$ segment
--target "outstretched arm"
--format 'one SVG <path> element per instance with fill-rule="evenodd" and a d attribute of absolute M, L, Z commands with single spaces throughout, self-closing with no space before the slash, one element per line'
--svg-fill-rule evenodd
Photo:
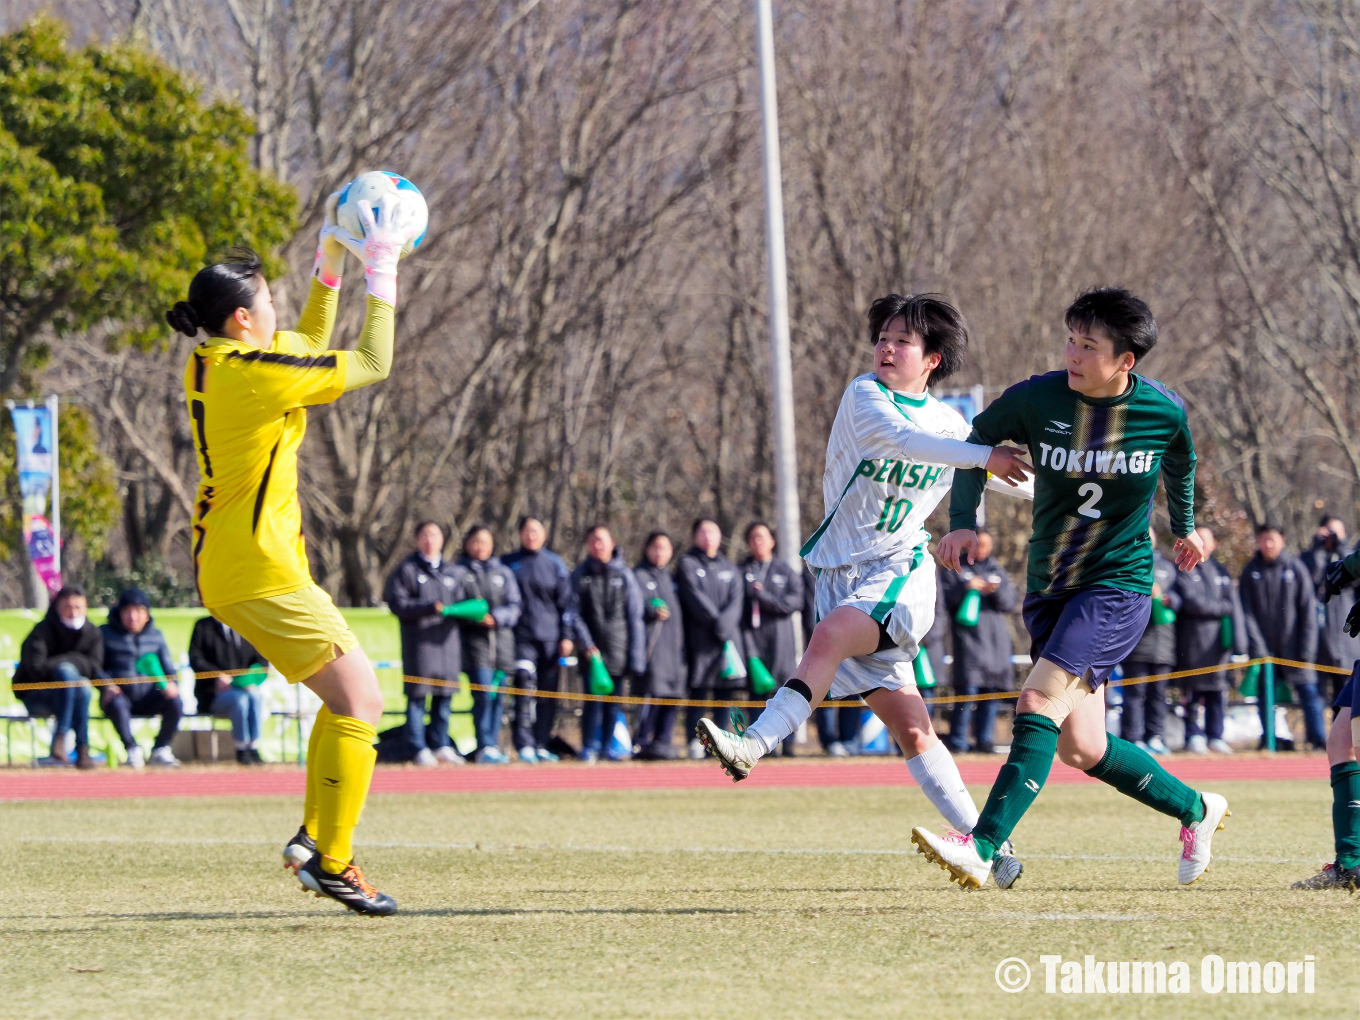
<path fill-rule="evenodd" d="M 357 348 L 352 351 L 341 352 L 347 363 L 344 380 L 344 391 L 348 392 L 386 379 L 390 372 L 393 355 L 395 307 L 380 299 L 370 295 L 364 325 Z"/>

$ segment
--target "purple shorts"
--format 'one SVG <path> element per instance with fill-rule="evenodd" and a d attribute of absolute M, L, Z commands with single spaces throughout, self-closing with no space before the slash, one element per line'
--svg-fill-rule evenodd
<path fill-rule="evenodd" d="M 1036 661 L 1042 657 L 1089 681 L 1094 689 L 1105 681 L 1115 666 L 1126 659 L 1141 639 L 1149 622 L 1151 609 L 1150 595 L 1109 587 L 1098 586 L 1050 595 L 1028 594 L 1023 603 L 1023 619 L 1031 640 L 1031 657 Z"/>
<path fill-rule="evenodd" d="M 1357 684 L 1357 677 L 1360 673 L 1360 659 L 1354 663 L 1352 673 L 1339 693 L 1332 706 L 1336 710 L 1347 708 L 1351 709 L 1353 718 L 1360 717 L 1360 684 Z"/>

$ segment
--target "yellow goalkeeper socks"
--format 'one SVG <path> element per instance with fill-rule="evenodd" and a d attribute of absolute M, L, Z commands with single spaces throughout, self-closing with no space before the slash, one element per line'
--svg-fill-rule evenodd
<path fill-rule="evenodd" d="M 323 703 L 316 717 L 308 742 L 306 762 L 306 783 L 304 805 L 304 825 L 308 834 L 314 840 L 318 837 L 318 751 L 322 735 L 328 723 L 334 716 Z"/>
<path fill-rule="evenodd" d="M 370 784 L 376 759 L 375 727 L 356 718 L 332 714 L 318 743 L 316 760 L 318 826 L 316 838 L 318 850 L 323 856 L 321 867 L 330 873 L 339 874 L 353 858 L 352 833 L 358 823 Z"/>

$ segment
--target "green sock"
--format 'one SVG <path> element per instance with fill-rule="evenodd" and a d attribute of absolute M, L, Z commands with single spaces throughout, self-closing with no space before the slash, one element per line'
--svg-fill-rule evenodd
<path fill-rule="evenodd" d="M 1026 713 L 1015 716 L 1011 746 L 1007 761 L 1000 771 L 972 833 L 977 851 L 984 861 L 993 858 L 998 847 L 1007 839 L 1036 797 L 1047 779 L 1056 751 L 1060 727 L 1049 718 L 1034 713 Z"/>
<path fill-rule="evenodd" d="M 1331 785 L 1333 793 L 1333 806 L 1332 813 L 1337 864 L 1344 868 L 1360 867 L 1360 765 L 1355 762 L 1345 762 L 1331 767 Z"/>
<path fill-rule="evenodd" d="M 1203 801 L 1197 792 L 1166 771 L 1154 757 L 1134 744 L 1114 735 L 1108 735 L 1106 752 L 1099 764 L 1085 773 L 1090 776 L 1108 784 L 1128 796 L 1162 813 L 1178 818 L 1184 826 L 1191 826 L 1204 819 Z"/>

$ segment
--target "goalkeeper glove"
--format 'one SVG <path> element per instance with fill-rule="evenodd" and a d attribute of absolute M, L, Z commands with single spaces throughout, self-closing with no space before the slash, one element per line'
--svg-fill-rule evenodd
<path fill-rule="evenodd" d="M 364 267 L 368 294 L 395 307 L 397 269 L 402 247 L 411 240 L 416 225 L 413 210 L 394 195 L 384 195 L 379 201 L 376 209 L 365 200 L 356 202 L 358 216 L 365 236 L 358 239 L 342 227 L 334 227 L 334 237 L 360 260 Z"/>
<path fill-rule="evenodd" d="M 328 196 L 325 205 L 324 221 L 320 232 L 313 271 L 313 277 L 330 289 L 336 289 L 340 287 L 344 269 L 345 245 L 336 237 L 338 229 L 336 211 L 341 192 L 337 191 Z"/>
<path fill-rule="evenodd" d="M 1324 574 L 1322 596 L 1322 602 L 1326 603 L 1355 580 L 1348 563 L 1351 557 L 1330 562 L 1326 568 Z"/>
<path fill-rule="evenodd" d="M 450 605 L 445 605 L 441 611 L 442 615 L 455 618 L 461 620 L 477 622 L 482 620 L 489 612 L 489 605 L 487 600 L 478 598 L 464 600 Z"/>
<path fill-rule="evenodd" d="M 1350 637 L 1354 638 L 1360 635 L 1360 601 L 1357 601 L 1350 610 L 1344 624 L 1344 628 L 1346 632 Z"/>

